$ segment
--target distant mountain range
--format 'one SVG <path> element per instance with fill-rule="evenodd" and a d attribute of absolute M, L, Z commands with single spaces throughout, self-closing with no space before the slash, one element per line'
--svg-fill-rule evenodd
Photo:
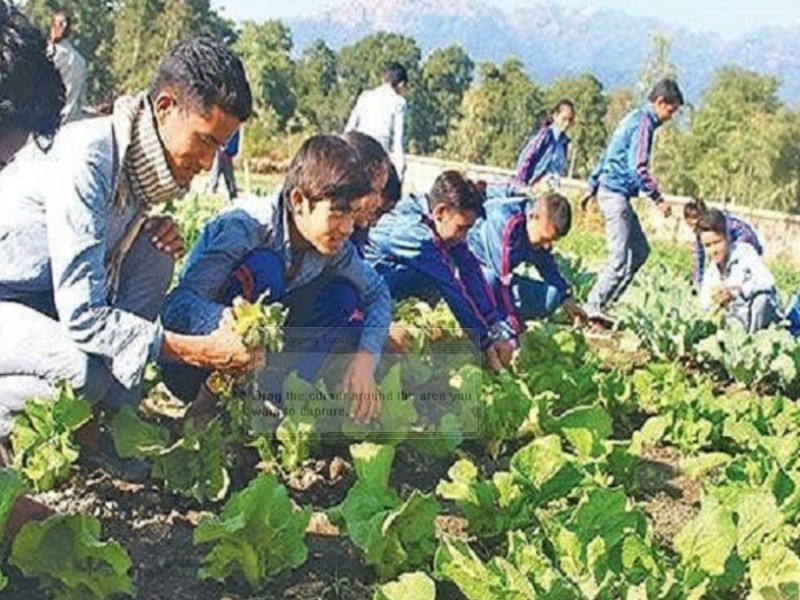
<path fill-rule="evenodd" d="M 301 50 L 320 37 L 334 48 L 340 48 L 376 31 L 391 31 L 411 36 L 417 41 L 424 55 L 436 48 L 460 43 L 475 61 L 488 60 L 499 63 L 514 55 L 522 59 L 535 81 L 548 83 L 560 76 L 591 72 L 603 82 L 607 89 L 635 85 L 642 64 L 650 48 L 650 36 L 653 31 L 663 31 L 673 39 L 672 59 L 679 70 L 680 81 L 690 99 L 697 100 L 709 84 L 716 69 L 726 65 L 735 65 L 781 78 L 781 98 L 793 104 L 800 100 L 800 23 L 757 29 L 729 41 L 714 33 L 702 33 L 655 19 L 638 17 L 619 11 L 562 6 L 554 2 L 533 4 L 512 13 L 488 6 L 477 0 L 345 0 L 309 17 L 289 21 L 297 50 Z"/>

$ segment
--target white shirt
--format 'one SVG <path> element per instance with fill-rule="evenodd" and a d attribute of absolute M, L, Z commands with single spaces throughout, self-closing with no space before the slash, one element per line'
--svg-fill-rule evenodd
<path fill-rule="evenodd" d="M 398 174 L 402 178 L 405 170 L 404 137 L 405 118 L 407 111 L 407 102 L 390 84 L 385 83 L 378 87 L 364 92 L 359 96 L 345 128 L 345 132 L 358 131 L 368 135 L 377 140 L 389 154 Z"/>
<path fill-rule="evenodd" d="M 52 45 L 54 63 L 60 74 L 66 90 L 66 100 L 61 121 L 65 123 L 79 118 L 81 111 L 82 97 L 86 81 L 86 61 L 68 40 L 63 40 Z"/>
<path fill-rule="evenodd" d="M 700 294 L 700 302 L 702 310 L 707 311 L 714 307 L 712 294 L 722 286 L 735 290 L 731 308 L 736 304 L 749 302 L 753 296 L 759 293 L 775 293 L 775 279 L 763 261 L 761 257 L 751 244 L 744 242 L 735 242 L 730 246 L 728 260 L 722 269 L 712 260 L 703 279 Z"/>

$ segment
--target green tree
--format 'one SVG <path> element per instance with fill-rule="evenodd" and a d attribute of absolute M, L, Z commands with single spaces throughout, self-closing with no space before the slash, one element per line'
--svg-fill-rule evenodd
<path fill-rule="evenodd" d="M 71 18 L 73 31 L 72 42 L 87 61 L 87 83 L 85 100 L 89 104 L 97 103 L 108 98 L 112 92 L 114 83 L 111 62 L 114 33 L 114 22 L 113 15 L 114 3 L 110 0 L 29 0 L 25 5 L 25 10 L 29 17 L 48 35 L 52 13 L 56 10 L 65 10 Z"/>
<path fill-rule="evenodd" d="M 629 88 L 618 88 L 611 91 L 608 97 L 608 104 L 604 122 L 606 129 L 610 135 L 615 129 L 624 116 L 636 106 L 636 101 L 634 92 Z"/>
<path fill-rule="evenodd" d="M 489 62 L 480 64 L 478 83 L 465 94 L 461 108 L 462 116 L 452 127 L 447 143 L 446 154 L 457 159 L 512 168 L 530 127 L 531 115 L 541 114 L 544 107 L 542 93 L 527 74 L 521 61 L 512 58 L 499 67 Z"/>
<path fill-rule="evenodd" d="M 298 112 L 301 119 L 317 132 L 329 132 L 338 130 L 347 117 L 350 107 L 339 102 L 338 71 L 338 62 L 336 53 L 321 40 L 317 40 L 305 50 L 297 64 L 296 73 Z"/>
<path fill-rule="evenodd" d="M 360 92 L 380 84 L 385 67 L 391 62 L 399 62 L 407 69 L 409 76 L 409 94 L 419 87 L 421 51 L 414 39 L 394 33 L 379 32 L 363 38 L 354 44 L 341 49 L 338 56 L 338 63 L 342 91 L 354 102 Z"/>
<path fill-rule="evenodd" d="M 771 209 L 796 211 L 798 207 L 800 172 L 800 117 L 783 106 L 778 96 L 779 84 L 777 79 L 736 68 L 724 68 L 718 72 L 702 103 L 692 115 L 689 128 L 673 138 L 669 151 L 664 148 L 658 170 L 669 189 L 682 193 L 696 193 L 715 200 L 730 200 L 737 204 Z"/>
<path fill-rule="evenodd" d="M 120 0 L 114 16 L 114 36 L 112 60 L 115 83 L 118 93 L 130 93 L 144 89 L 152 79 L 159 63 L 165 54 L 181 41 L 196 35 L 210 35 L 224 41 L 232 41 L 234 34 L 231 23 L 221 18 L 210 6 L 209 0 Z"/>
<path fill-rule="evenodd" d="M 291 33 L 287 26 L 276 19 L 259 24 L 251 21 L 245 22 L 234 47 L 243 62 L 252 86 L 255 103 L 257 108 L 271 107 L 279 119 L 279 125 L 282 129 L 294 114 L 297 104 L 295 93 L 295 65 L 291 57 L 292 43 Z"/>
<path fill-rule="evenodd" d="M 410 133 L 410 137 L 416 141 L 417 149 L 420 153 L 431 154 L 445 146 L 448 132 L 452 124 L 460 115 L 461 105 L 464 95 L 472 83 L 475 65 L 461 46 L 455 45 L 435 50 L 426 60 L 422 70 L 420 101 L 424 103 L 421 110 L 416 111 L 415 128 Z"/>
<path fill-rule="evenodd" d="M 586 177 L 593 167 L 597 156 L 603 151 L 609 134 L 604 121 L 610 101 L 603 92 L 603 85 L 592 75 L 587 73 L 573 78 L 563 78 L 555 81 L 547 93 L 548 106 L 554 106 L 560 99 L 565 98 L 572 100 L 575 106 L 575 121 L 569 133 L 571 140 L 569 156 L 569 177 Z"/>

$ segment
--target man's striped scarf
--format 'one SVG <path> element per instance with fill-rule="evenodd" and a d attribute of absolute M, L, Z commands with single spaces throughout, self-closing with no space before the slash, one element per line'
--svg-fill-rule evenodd
<path fill-rule="evenodd" d="M 138 202 L 142 209 L 112 252 L 107 269 L 107 279 L 109 298 L 114 299 L 119 283 L 119 277 L 122 264 L 148 218 L 147 211 L 151 206 L 180 197 L 188 191 L 176 182 L 170 170 L 156 125 L 155 113 L 145 92 L 135 96 L 123 96 L 114 103 L 113 126 L 116 146 L 115 150 L 119 160 L 120 169 L 114 206 L 119 210 L 124 210 L 132 200 Z"/>

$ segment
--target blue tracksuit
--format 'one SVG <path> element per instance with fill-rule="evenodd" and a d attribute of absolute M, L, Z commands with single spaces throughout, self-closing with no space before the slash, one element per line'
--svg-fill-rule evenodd
<path fill-rule="evenodd" d="M 647 105 L 628 113 L 618 125 L 607 148 L 590 175 L 589 182 L 590 191 L 595 194 L 600 186 L 627 198 L 636 197 L 641 191 L 655 201 L 661 199 L 661 193 L 655 180 L 650 173 L 649 167 L 655 130 L 661 125 L 651 105 Z"/>
<path fill-rule="evenodd" d="M 631 112 L 623 118 L 613 134 L 608 146 L 589 178 L 589 189 L 592 194 L 597 194 L 598 204 L 605 222 L 609 256 L 607 263 L 590 293 L 586 307 L 590 316 L 599 316 L 605 308 L 620 298 L 649 256 L 650 248 L 640 222 L 629 200 L 643 192 L 655 202 L 661 200 L 661 193 L 649 169 L 654 134 L 660 123 L 652 106 L 648 104 Z"/>
<path fill-rule="evenodd" d="M 504 321 L 503 311 L 498 307 L 478 262 L 465 242 L 447 248 L 436 232 L 429 210 L 427 196 L 411 196 L 400 201 L 393 211 L 383 216 L 370 231 L 366 251 L 366 258 L 384 278 L 394 299 L 399 300 L 413 296 L 432 302 L 444 298 L 459 323 L 482 350 L 509 331 Z"/>
<path fill-rule="evenodd" d="M 520 331 L 522 321 L 529 318 L 542 318 L 551 314 L 570 296 L 569 286 L 559 271 L 551 249 L 533 247 L 528 240 L 526 225 L 527 215 L 531 209 L 534 201 L 527 197 L 493 198 L 484 204 L 486 216 L 475 224 L 468 236 L 469 247 L 481 263 L 488 281 L 494 291 L 496 299 L 516 330 Z M 533 264 L 539 272 L 543 281 L 537 281 L 512 273 L 522 263 Z"/>
<path fill-rule="evenodd" d="M 533 186 L 548 174 L 563 176 L 567 170 L 567 157 L 570 139 L 565 133 L 558 130 L 554 125 L 542 127 L 531 136 L 519 156 L 515 169 L 515 183 L 524 186 Z"/>

